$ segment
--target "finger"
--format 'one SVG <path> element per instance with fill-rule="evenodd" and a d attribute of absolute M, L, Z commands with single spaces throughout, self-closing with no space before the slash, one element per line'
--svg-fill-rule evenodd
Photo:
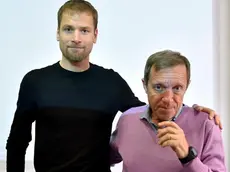
<path fill-rule="evenodd" d="M 157 137 L 159 138 L 166 134 L 177 134 L 178 132 L 178 130 L 174 128 L 170 127 L 164 127 L 166 128 L 162 128 L 158 129 L 157 133 Z"/>
<path fill-rule="evenodd" d="M 215 124 L 219 126 L 220 129 L 223 129 L 221 121 L 219 115 L 215 115 L 214 117 L 215 121 Z"/>
<path fill-rule="evenodd" d="M 195 108 L 200 105 L 196 104 L 193 104 L 193 106 L 191 107 Z"/>
<path fill-rule="evenodd" d="M 223 126 L 221 122 L 220 123 L 219 127 L 222 131 L 223 130 Z"/>
<path fill-rule="evenodd" d="M 169 121 L 164 121 L 159 123 L 158 122 L 158 126 L 159 128 L 166 127 L 170 127 L 178 129 L 180 129 L 180 128 L 175 122 Z"/>
<path fill-rule="evenodd" d="M 210 111 L 209 114 L 209 119 L 212 120 L 215 116 L 215 111 Z M 208 113 L 208 112 L 207 111 L 207 113 Z"/>
<path fill-rule="evenodd" d="M 216 114 L 217 113 L 213 110 L 209 108 L 205 107 L 198 108 L 199 110 L 197 111 L 200 111 L 205 112 L 209 114 L 209 119 L 213 119 Z M 196 109 L 197 109 L 197 108 L 196 107 Z"/>
<path fill-rule="evenodd" d="M 220 120 L 219 116 L 215 115 L 217 116 L 214 116 L 215 124 L 218 125 L 219 125 L 220 121 Z"/>
<path fill-rule="evenodd" d="M 195 108 L 196 110 L 202 112 L 200 111 L 205 112 L 209 114 L 209 118 L 210 120 L 214 118 L 215 114 L 215 111 L 209 108 L 197 105 L 198 104 L 194 104 L 193 106 L 194 110 Z"/>
<path fill-rule="evenodd" d="M 172 147 L 176 147 L 177 143 L 177 140 L 174 140 L 170 139 L 172 140 L 168 140 L 164 141 L 161 145 L 160 143 L 160 146 L 165 147 L 169 146 Z"/>
<path fill-rule="evenodd" d="M 167 134 L 163 135 L 163 136 L 159 138 L 158 143 L 160 145 L 164 144 L 163 143 L 168 141 L 169 140 L 176 140 L 177 139 L 177 135 L 173 134 Z"/>
<path fill-rule="evenodd" d="M 194 104 L 192 107 L 198 111 L 202 111 L 203 109 L 203 107 L 198 105 L 199 104 Z"/>
<path fill-rule="evenodd" d="M 197 110 L 197 111 L 204 112 L 208 113 L 209 115 L 209 119 L 213 119 L 213 118 L 215 115 L 215 111 L 209 108 L 197 105 L 194 106 L 193 104 L 193 108 Z"/>

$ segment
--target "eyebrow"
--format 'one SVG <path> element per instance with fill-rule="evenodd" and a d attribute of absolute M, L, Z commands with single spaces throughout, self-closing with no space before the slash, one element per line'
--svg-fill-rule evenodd
<path fill-rule="evenodd" d="M 159 85 L 163 85 L 161 86 L 167 87 L 169 84 L 167 82 L 157 81 L 156 81 L 152 83 L 152 86 Z M 176 86 L 179 85 L 183 87 L 186 86 L 181 82 L 177 82 L 175 83 L 171 83 L 170 85 Z"/>
<path fill-rule="evenodd" d="M 84 29 L 91 29 L 91 27 L 87 26 L 79 26 L 79 28 Z M 71 27 L 74 28 L 74 26 L 72 25 L 66 24 L 62 26 L 63 28 L 67 27 Z"/>
<path fill-rule="evenodd" d="M 91 27 L 87 26 L 81 26 L 78 28 L 84 29 L 91 30 Z"/>
<path fill-rule="evenodd" d="M 73 26 L 71 25 L 65 24 L 67 25 L 63 25 L 62 28 L 70 27 L 73 28 Z"/>

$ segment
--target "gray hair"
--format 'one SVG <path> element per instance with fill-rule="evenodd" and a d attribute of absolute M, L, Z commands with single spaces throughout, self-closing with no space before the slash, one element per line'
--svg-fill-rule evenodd
<path fill-rule="evenodd" d="M 153 66 L 155 69 L 155 71 L 159 71 L 159 70 L 177 66 L 178 65 L 184 65 L 186 66 L 187 74 L 187 85 L 189 84 L 190 80 L 190 74 L 191 76 L 190 68 L 190 64 L 189 60 L 178 52 L 173 51 L 169 50 L 163 50 L 165 51 L 160 51 L 153 54 L 148 58 L 145 66 L 144 75 L 144 80 L 146 85 L 148 84 L 150 73 Z"/>

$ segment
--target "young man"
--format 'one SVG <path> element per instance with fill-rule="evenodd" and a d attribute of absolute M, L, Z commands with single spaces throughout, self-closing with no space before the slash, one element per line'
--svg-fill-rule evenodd
<path fill-rule="evenodd" d="M 118 122 L 116 130 L 111 139 L 111 163 L 117 163 L 123 160 L 123 172 L 151 172 L 153 171 L 162 172 L 226 172 L 223 144 L 219 127 L 214 124 L 214 121 L 208 119 L 208 114 L 202 112 L 198 112 L 193 109 L 183 104 L 183 99 L 190 82 L 190 64 L 187 58 L 176 52 L 170 51 L 162 51 L 154 54 L 149 57 L 146 64 L 143 85 L 148 98 L 149 105 L 132 108 L 123 113 Z"/>
<path fill-rule="evenodd" d="M 67 1 L 59 10 L 58 15 L 57 40 L 59 41 L 62 58 L 59 62 L 43 68 L 30 71 L 24 77 L 21 83 L 16 111 L 7 143 L 7 172 L 24 172 L 25 153 L 31 138 L 31 124 L 36 120 L 36 127 L 34 161 L 34 166 L 37 172 L 73 172 L 80 171 L 88 172 L 95 171 L 106 172 L 110 171 L 109 156 L 109 143 L 113 119 L 118 111 L 124 112 L 131 107 L 145 105 L 133 93 L 124 79 L 116 72 L 111 69 L 106 69 L 97 65 L 90 63 L 89 56 L 94 44 L 97 40 L 98 29 L 97 31 L 98 15 L 96 9 L 88 2 L 83 0 Z M 211 109 L 205 108 L 202 110 L 209 113 L 212 118 L 215 114 Z M 217 124 L 221 126 L 219 122 L 219 116 L 215 116 Z M 195 107 L 198 109 L 203 107 Z"/>

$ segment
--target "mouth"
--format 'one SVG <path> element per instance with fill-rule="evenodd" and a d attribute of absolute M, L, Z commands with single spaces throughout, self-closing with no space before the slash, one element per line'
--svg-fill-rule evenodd
<path fill-rule="evenodd" d="M 76 49 L 83 49 L 83 47 L 69 47 L 67 48 Z"/>
<path fill-rule="evenodd" d="M 166 107 L 162 106 L 159 108 L 166 109 L 173 109 L 175 107 Z"/>
<path fill-rule="evenodd" d="M 172 107 L 166 107 L 168 108 L 164 107 L 161 107 L 159 108 L 165 111 L 170 111 L 175 109 Z"/>

